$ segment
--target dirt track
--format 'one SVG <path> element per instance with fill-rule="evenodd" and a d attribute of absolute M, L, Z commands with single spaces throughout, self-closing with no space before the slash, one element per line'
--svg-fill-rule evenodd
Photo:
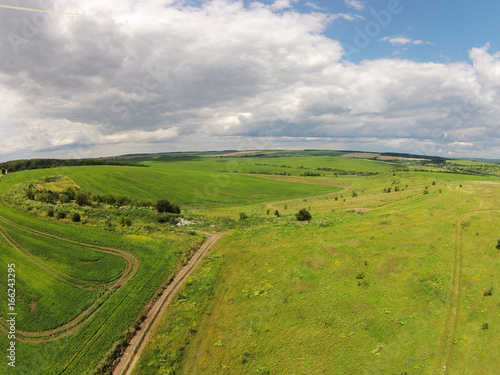
<path fill-rule="evenodd" d="M 177 274 L 174 279 L 164 291 L 159 299 L 155 303 L 148 313 L 146 318 L 140 327 L 140 329 L 133 338 L 113 373 L 115 375 L 126 375 L 131 374 L 136 363 L 140 355 L 147 343 L 151 332 L 157 322 L 161 312 L 172 300 L 190 274 L 206 253 L 216 242 L 222 236 L 227 232 L 212 235 L 205 233 L 208 237 L 207 241 L 199 249 L 185 266 Z"/>
<path fill-rule="evenodd" d="M 450 369 L 450 360 L 453 349 L 458 319 L 460 296 L 460 282 L 462 262 L 462 242 L 461 227 L 463 222 L 472 215 L 478 213 L 489 213 L 500 212 L 496 210 L 479 210 L 477 209 L 457 217 L 455 225 L 456 229 L 455 238 L 455 245 L 454 260 L 452 272 L 452 284 L 450 292 L 450 304 L 441 341 L 436 358 L 435 370 L 437 374 L 443 374 Z"/>

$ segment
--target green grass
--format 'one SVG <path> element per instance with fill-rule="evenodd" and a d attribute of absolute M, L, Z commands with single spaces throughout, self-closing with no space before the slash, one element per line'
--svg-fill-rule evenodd
<path fill-rule="evenodd" d="M 164 198 L 182 205 L 202 205 L 241 204 L 283 199 L 289 197 L 298 197 L 335 191 L 334 187 L 283 182 L 236 174 L 209 172 L 200 170 L 185 168 L 179 165 L 174 168 L 168 168 L 172 163 L 155 168 L 119 167 L 108 166 L 88 167 L 58 168 L 52 172 L 59 174 L 64 174 L 71 178 L 82 188 L 101 194 L 108 193 L 128 195 L 138 199 L 150 199 L 154 201 Z"/>
<path fill-rule="evenodd" d="M 16 267 L 16 310 L 18 314 L 16 318 L 18 322 L 16 328 L 22 331 L 43 331 L 56 328 L 73 319 L 91 305 L 99 295 L 99 291 L 81 289 L 49 274 L 29 261 L 10 246 L 4 241 L 0 241 L 0 259 L 2 265 L 14 263 Z M 7 303 L 0 305 L 0 313 L 2 317 L 7 317 Z M 3 295 L 7 294 L 6 284 L 2 283 L 0 287 Z M 64 296 L 64 304 L 61 303 L 61 296 Z"/>
<path fill-rule="evenodd" d="M 2 226 L 17 243 L 24 248 L 29 250 L 33 255 L 33 259 L 38 263 L 42 262 L 46 265 L 53 268 L 70 277 L 85 281 L 108 282 L 115 280 L 122 274 L 125 268 L 125 260 L 118 255 L 106 253 L 92 249 L 87 248 L 80 245 L 55 239 L 48 240 L 44 237 L 15 226 L 2 222 Z"/>
<path fill-rule="evenodd" d="M 69 336 L 52 341 L 40 343 L 18 342 L 17 368 L 20 373 L 48 373 L 89 374 L 107 354 L 115 343 L 122 337 L 139 317 L 146 301 L 152 297 L 155 290 L 171 275 L 181 259 L 193 248 L 199 246 L 200 236 L 164 233 L 155 239 L 142 236 L 122 235 L 100 229 L 67 224 L 32 216 L 7 207 L 0 207 L 0 214 L 18 224 L 68 239 L 97 245 L 121 248 L 135 255 L 140 263 L 139 270 L 132 279 L 114 293 L 82 327 Z M 99 295 L 100 291 L 83 291 L 41 270 L 2 241 L 2 264 L 16 262 L 19 317 L 18 329 L 38 331 L 54 327 L 72 319 Z M 69 272 L 71 270 L 83 277 L 83 270 L 78 270 L 77 265 L 80 259 L 85 259 L 85 250 L 70 246 L 66 250 L 76 250 L 74 259 L 65 255 L 63 246 L 59 246 L 52 238 L 43 244 L 43 239 L 33 244 L 33 252 L 47 256 L 52 244 L 56 252 L 46 261 Z M 116 273 L 123 264 L 120 258 L 117 264 L 109 263 L 111 274 Z M 33 300 L 37 302 L 36 308 L 31 312 L 29 303 Z M 17 234 L 25 242 L 30 236 Z M 7 340 L 6 336 L 2 336 L 1 342 L 4 347 Z M 106 275 L 99 275 L 98 279 L 105 279 Z M 86 255 L 95 256 L 90 252 Z"/>
<path fill-rule="evenodd" d="M 447 351 L 444 338 L 448 335 L 457 340 L 450 352 L 449 373 L 493 373 L 500 363 L 487 354 L 498 352 L 498 250 L 493 249 L 497 242 L 499 178 L 436 172 L 402 171 L 398 164 L 366 160 L 277 152 L 282 158 L 163 158 L 134 160 L 151 166 L 147 168 L 107 166 L 71 167 L 10 173 L 0 181 L 0 194 L 4 195 L 10 187 L 46 176 L 65 175 L 85 190 L 155 200 L 165 198 L 181 205 L 185 217 L 199 222 L 196 228 L 205 230 L 234 229 L 219 241 L 163 317 L 135 373 L 139 373 L 227 374 L 278 373 L 297 374 L 342 373 L 427 374 L 436 370 L 437 358 Z M 104 229 L 105 218 L 97 220 L 95 215 L 150 215 L 147 210 L 78 208 L 70 206 L 93 218 L 87 224 L 46 218 L 43 205 L 34 205 L 29 214 L 22 199 L 16 207 L 0 206 L 0 214 L 15 224 L 0 222 L 10 237 L 58 272 L 49 273 L 32 263 L 3 239 L 0 243 L 1 264 L 17 263 L 19 329 L 38 331 L 54 328 L 74 318 L 107 290 L 84 290 L 61 279 L 67 277 L 95 283 L 115 280 L 125 270 L 125 259 L 64 240 L 122 249 L 134 255 L 141 265 L 134 277 L 109 295 L 94 315 L 80 328 L 69 335 L 44 343 L 18 342 L 18 372 L 90 374 L 137 321 L 156 289 L 174 273 L 175 269 L 201 242 L 201 235 L 191 235 L 188 230 L 135 222 L 130 228 Z M 466 223 L 462 229 L 462 256 L 459 300 L 451 293 L 454 279 L 452 271 L 456 261 L 456 219 L 463 216 Z M 378 173 L 372 176 L 337 176 L 325 170 L 322 177 L 299 177 L 303 173 L 318 168 Z M 295 212 L 304 207 L 314 215 L 311 222 L 296 223 Z M 458 306 L 456 330 L 447 332 L 450 307 Z M 63 238 L 41 237 L 16 225 Z M 273 175 L 287 170 L 291 176 Z M 483 295 L 493 285 L 493 295 Z M 250 172 L 266 172 L 261 177 Z M 241 211 L 249 218 L 239 219 Z M 272 214 L 278 209 L 281 217 Z"/>
<path fill-rule="evenodd" d="M 394 176 L 380 176 L 349 181 L 365 186 L 366 191 L 355 198 L 346 193 L 346 201 L 322 197 L 307 200 L 297 199 L 273 204 L 283 215 L 264 225 L 234 230 L 215 245 L 213 252 L 222 254 L 223 263 L 214 286 L 215 296 L 209 290 L 204 297 L 191 284 L 181 292 L 182 300 L 167 310 L 136 373 L 163 373 L 158 369 L 176 368 L 176 373 L 202 374 L 284 373 L 292 374 L 343 373 L 395 373 L 422 374 L 435 373 L 437 358 L 453 298 L 450 294 L 455 253 L 455 222 L 457 217 L 471 212 L 476 206 L 493 207 L 499 184 L 471 184 L 469 180 L 482 179 L 471 175 L 459 180 L 457 175 L 424 173 L 412 173 L 395 176 L 410 187 L 404 192 L 386 194 L 379 192 Z M 497 282 L 496 274 L 498 255 L 493 227 L 500 217 L 496 214 L 479 219 L 476 227 L 467 228 L 462 242 L 470 249 L 489 247 L 478 257 L 476 251 L 464 256 L 462 295 L 470 293 L 466 273 L 480 273 L 483 283 L 473 292 L 476 304 L 488 302 L 485 313 L 476 312 L 475 323 L 463 311 L 462 300 L 459 308 L 456 337 L 461 349 L 454 345 L 449 369 L 453 373 L 493 373 L 500 363 L 488 355 L 497 349 L 498 296 L 483 297 L 484 291 Z M 309 206 L 314 217 L 311 223 L 297 224 L 292 216 L 300 208 Z M 256 205 L 247 208 L 251 214 L 264 216 L 265 206 Z M 192 278 L 197 280 L 207 273 L 205 265 Z M 467 330 L 468 345 L 462 343 L 460 330 Z M 367 206 L 371 211 L 357 213 L 349 210 Z M 473 359 L 476 354 L 484 359 L 480 367 Z M 481 329 L 483 322 L 489 322 L 489 330 Z M 425 186 L 429 186 L 430 194 L 422 195 Z"/>

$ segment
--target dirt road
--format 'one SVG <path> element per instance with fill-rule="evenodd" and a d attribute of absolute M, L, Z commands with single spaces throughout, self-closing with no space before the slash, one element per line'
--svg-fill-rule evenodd
<path fill-rule="evenodd" d="M 161 312 L 172 300 L 190 274 L 206 253 L 225 232 L 212 235 L 208 234 L 208 239 L 200 248 L 190 260 L 175 277 L 171 284 L 166 288 L 161 296 L 155 303 L 148 313 L 146 318 L 140 327 L 140 329 L 133 338 L 113 373 L 115 375 L 126 375 L 131 374 L 136 363 L 148 341 L 151 332 L 157 322 Z"/>

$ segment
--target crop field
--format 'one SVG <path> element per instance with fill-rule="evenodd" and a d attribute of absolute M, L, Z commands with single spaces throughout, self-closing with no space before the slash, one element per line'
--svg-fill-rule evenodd
<path fill-rule="evenodd" d="M 317 151 L 313 153 L 275 152 L 256 157 L 248 155 L 131 158 L 138 166 L 105 165 L 51 168 L 8 173 L 0 182 L 0 258 L 3 265 L 16 263 L 17 373 L 64 374 L 108 374 L 159 292 L 202 244 L 206 233 L 227 232 L 216 243 L 157 323 L 133 374 L 493 374 L 500 364 L 495 354 L 500 347 L 499 251 L 496 247 L 498 238 L 500 178 L 489 173 L 497 167 L 483 164 L 465 174 L 435 166 L 329 156 Z M 37 195 L 69 188 L 95 195 L 110 194 L 155 202 L 163 198 L 180 205 L 182 217 L 192 222 L 185 227 L 161 221 L 154 207 L 100 203 L 44 202 L 24 195 L 32 184 Z M 7 332 L 7 304 L 0 305 L 0 330 Z M 302 208 L 313 214 L 310 221 L 297 221 L 296 213 Z M 7 284 L 2 283 L 0 293 L 7 295 Z M 6 335 L 2 334 L 2 346 L 8 345 Z M 63 210 L 68 217 L 55 217 Z"/>

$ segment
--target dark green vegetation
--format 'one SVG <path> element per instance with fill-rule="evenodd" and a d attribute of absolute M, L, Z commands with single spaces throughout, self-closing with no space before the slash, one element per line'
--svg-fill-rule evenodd
<path fill-rule="evenodd" d="M 2 174 L 26 170 L 39 169 L 52 168 L 64 166 L 103 165 L 132 165 L 127 163 L 113 160 L 103 159 L 29 159 L 27 160 L 17 160 L 0 163 L 0 167 L 2 170 Z"/>
<path fill-rule="evenodd" d="M 17 263 L 18 363 L 20 373 L 106 374 L 142 318 L 146 307 L 162 286 L 204 240 L 198 231 L 230 231 L 215 246 L 165 314 L 138 366 L 136 374 L 184 373 L 189 374 L 301 374 L 338 373 L 429 374 L 446 365 L 451 373 L 493 373 L 500 364 L 488 354 L 499 350 L 498 237 L 500 179 L 490 172 L 497 167 L 482 163 L 478 173 L 451 173 L 449 160 L 370 160 L 341 156 L 342 152 L 312 151 L 235 152 L 144 156 L 130 156 L 119 159 L 130 164 L 148 166 L 89 165 L 8 172 L 0 182 L 0 230 L 2 237 L 0 256 L 2 264 Z M 0 305 L 0 314 L 4 318 L 6 306 Z M 0 290 L 5 295 L 5 282 Z"/>

